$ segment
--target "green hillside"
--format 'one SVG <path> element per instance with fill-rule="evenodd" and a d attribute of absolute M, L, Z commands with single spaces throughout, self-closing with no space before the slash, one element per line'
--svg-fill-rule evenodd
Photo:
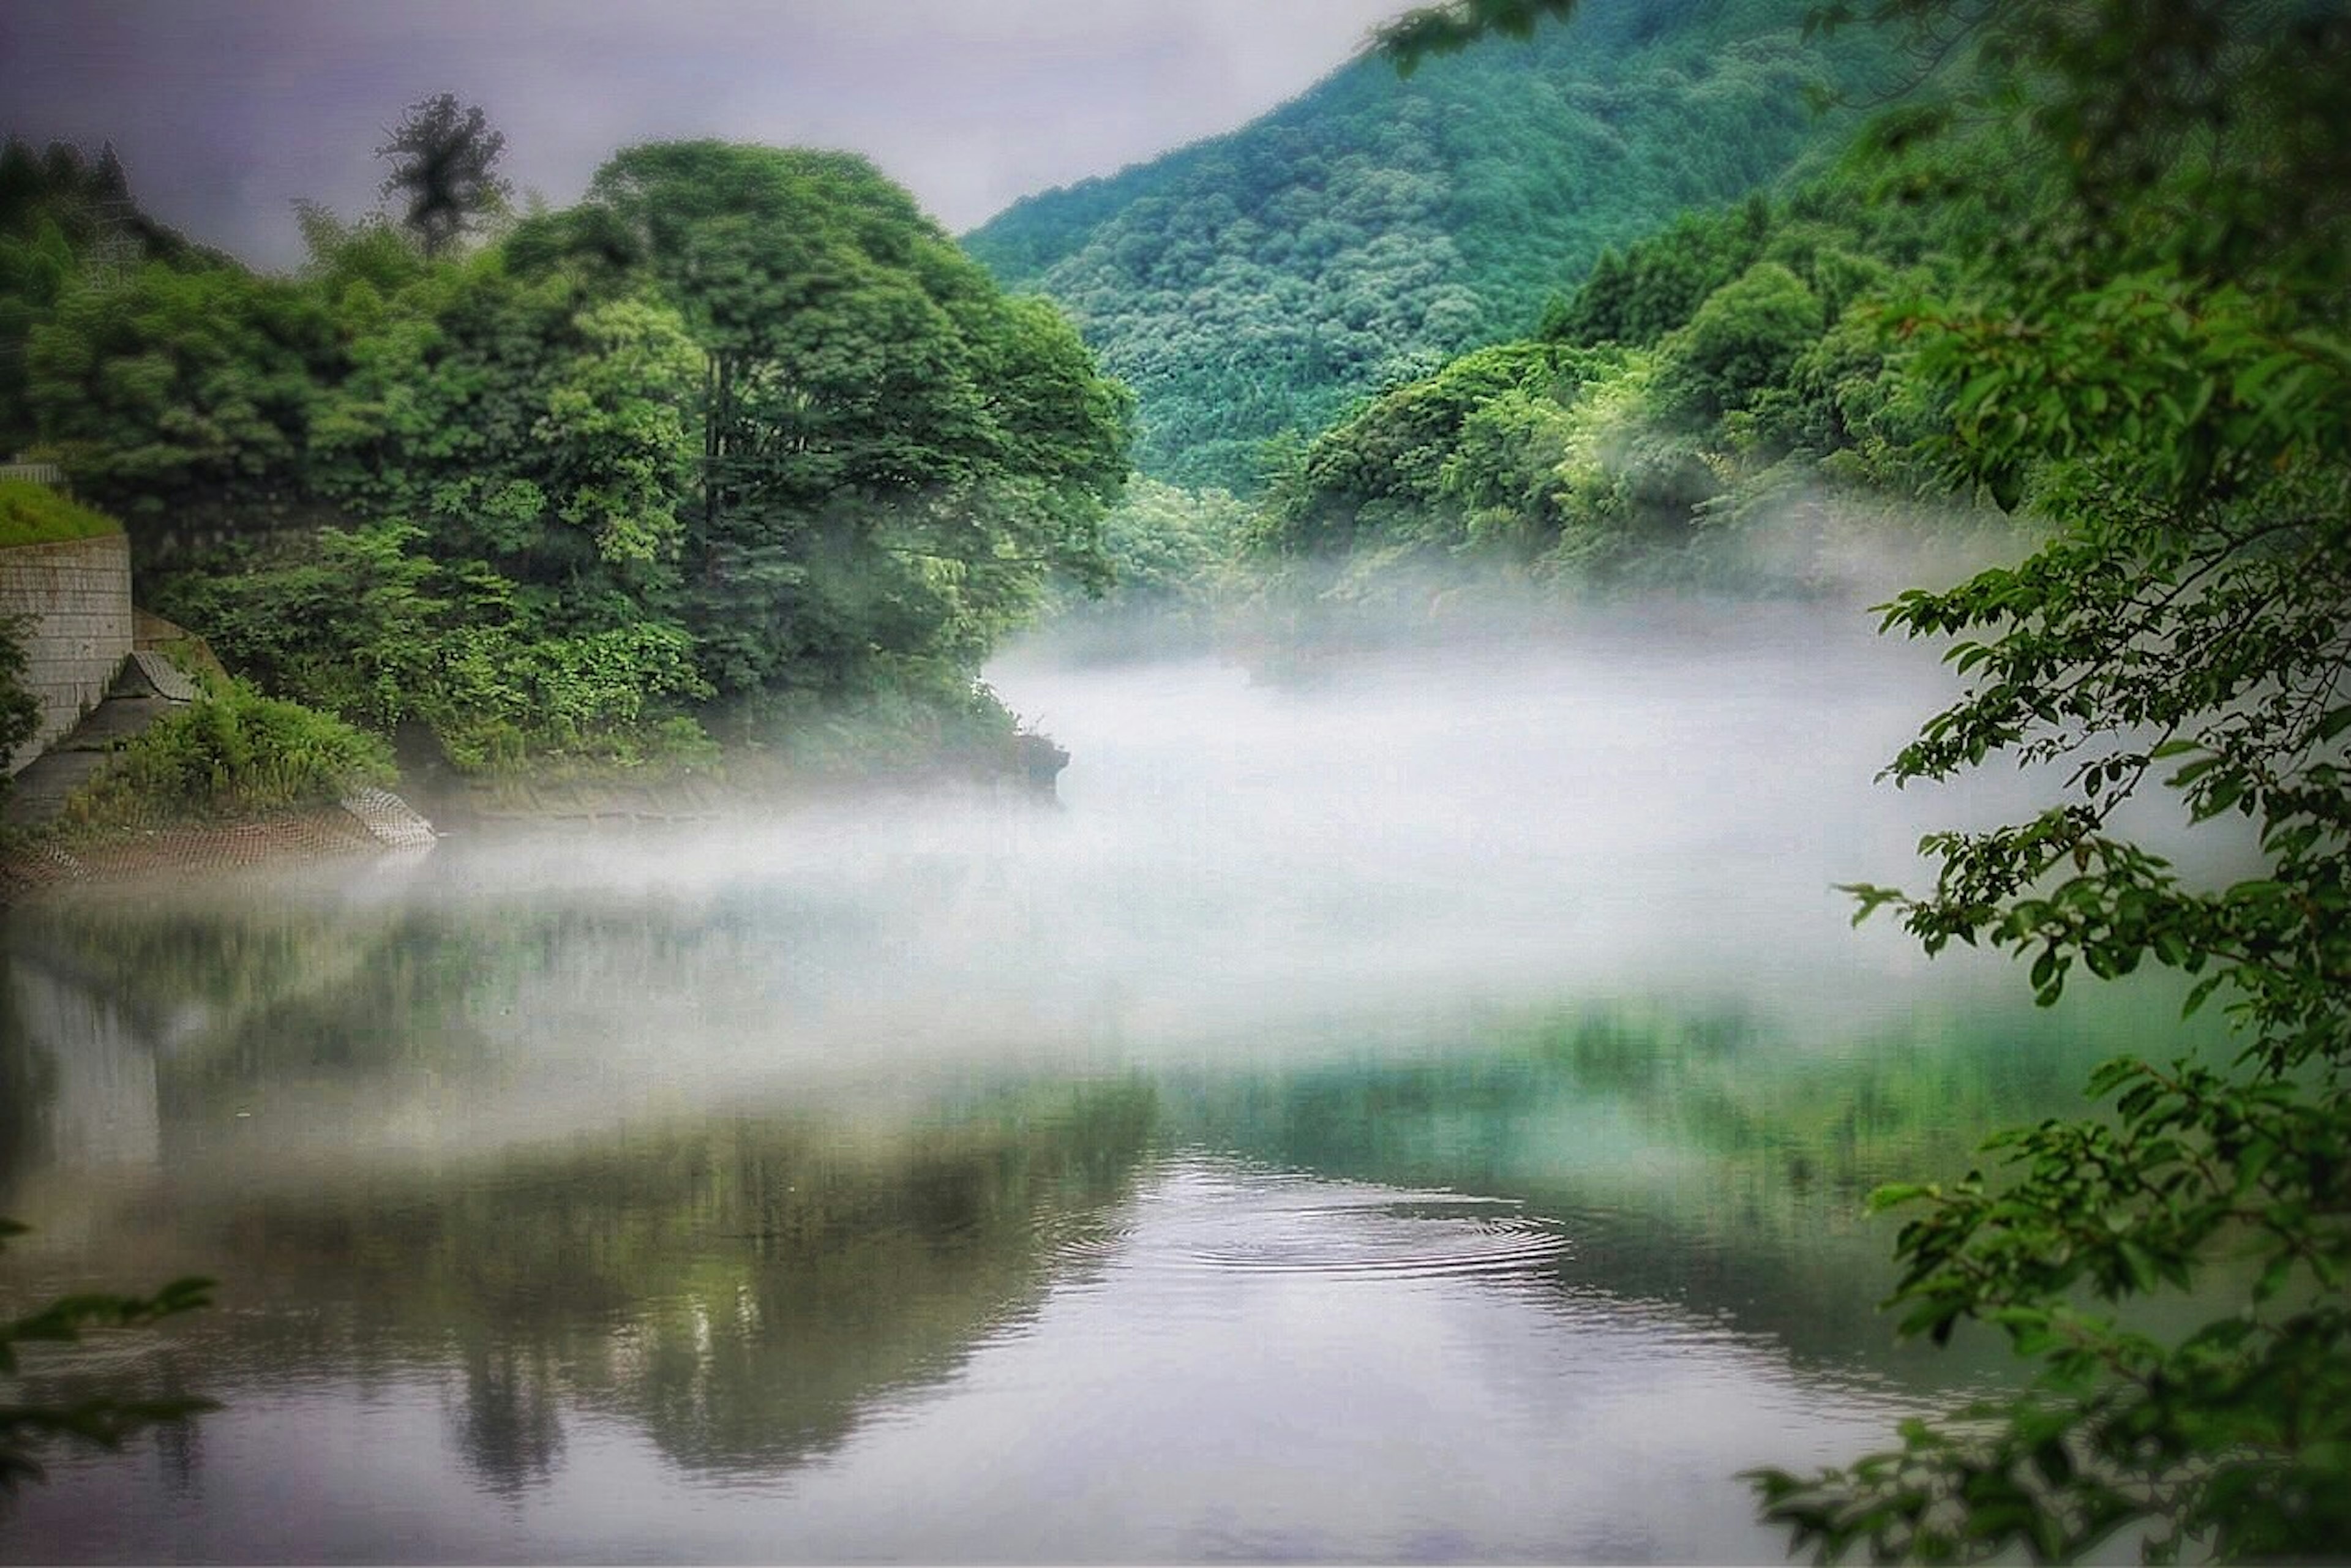
<path fill-rule="evenodd" d="M 1108 369 L 1141 397 L 1138 465 L 1159 478 L 1245 488 L 1257 483 L 1259 444 L 1280 432 L 1320 430 L 1356 397 L 1426 370 L 1465 348 L 1528 330 L 1549 298 L 1572 291 L 1604 251 L 1656 229 L 1680 212 L 1740 197 L 1847 133 L 1849 116 L 1813 110 L 1809 88 L 1874 89 L 1896 74 L 1888 39 L 1869 28 L 1804 41 L 1800 0 L 1593 0 L 1570 26 L 1544 29 L 1530 45 L 1489 42 L 1400 78 L 1384 60 L 1364 57 L 1251 126 L 1112 176 L 1027 199 L 966 238 L 967 246 L 1010 287 L 1042 290 L 1070 311 Z"/>
<path fill-rule="evenodd" d="M 14 135 L 0 137 L 0 456 L 37 437 L 34 416 L 26 398 L 26 345 L 32 329 L 52 309 L 77 272 L 89 266 L 126 267 L 150 259 L 178 264 L 225 262 L 150 218 L 132 203 L 121 164 L 109 144 L 95 158 L 68 144 L 52 143 L 41 149 Z"/>
<path fill-rule="evenodd" d="M 1047 301 L 1008 295 L 898 188 L 856 157 L 708 141 L 643 144 L 615 153 L 580 204 L 527 216 L 492 243 L 435 254 L 392 223 L 305 213 L 311 260 L 297 277 L 257 276 L 226 257 L 141 242 L 126 181 L 113 162 L 0 147 L 0 448 L 30 442 L 86 498 L 125 520 L 143 601 L 204 637 L 239 676 L 381 735 L 402 734 L 461 772 L 705 764 L 718 737 L 826 760 L 839 752 L 813 716 L 869 715 L 876 744 L 987 759 L 1016 742 L 1012 718 L 974 680 L 994 638 L 1029 615 L 1052 567 L 1083 581 L 1102 577 L 1100 517 L 1126 476 L 1127 400 Z M 56 537 L 62 503 L 0 495 L 0 537 Z M 113 228 L 65 221 L 99 204 Z"/>

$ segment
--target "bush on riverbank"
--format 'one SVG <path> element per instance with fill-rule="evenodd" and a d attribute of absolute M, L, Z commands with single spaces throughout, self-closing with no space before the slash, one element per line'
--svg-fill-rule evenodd
<path fill-rule="evenodd" d="M 391 783 L 396 775 L 389 747 L 381 740 L 334 717 L 287 701 L 266 697 L 241 683 L 221 683 L 205 699 L 156 721 L 116 753 L 95 776 L 66 802 L 60 823 L 68 833 L 149 826 L 172 821 L 245 815 L 334 800 L 360 784 Z"/>
<path fill-rule="evenodd" d="M 973 682 L 947 664 L 921 670 L 899 668 L 881 688 L 852 698 L 795 693 L 738 716 L 737 726 L 726 733 L 728 779 L 753 794 L 779 788 L 897 782 L 1024 780 L 1050 793 L 1051 769 L 1039 781 L 1030 776 L 1041 746 L 1067 757 L 1025 727 L 985 682 Z"/>

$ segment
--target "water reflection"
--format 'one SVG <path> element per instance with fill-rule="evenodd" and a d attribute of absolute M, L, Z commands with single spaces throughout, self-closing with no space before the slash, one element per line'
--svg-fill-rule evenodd
<path fill-rule="evenodd" d="M 1870 794 L 1867 775 L 1923 705 L 1909 674 L 1852 663 L 1834 639 L 1716 624 L 1677 651 L 1642 643 L 1266 690 L 1199 668 L 1075 677 L 1035 701 L 1078 753 L 1059 814 L 918 799 L 682 834 L 447 845 L 396 883 L 328 876 L 18 908 L 0 934 L 0 1209 L 42 1227 L 6 1260 L 12 1297 L 202 1271 L 224 1279 L 223 1305 L 92 1369 L 203 1389 L 228 1407 L 122 1458 L 75 1462 L 0 1517 L 0 1559 L 610 1560 L 1406 1558 L 1750 1560 L 1776 1554 L 1734 1472 L 1846 1456 L 1954 1383 L 2001 1373 L 1998 1355 L 1897 1356 L 1876 1315 L 1889 1237 L 1857 1213 L 1875 1181 L 1960 1166 L 1985 1129 L 2068 1105 L 2092 1061 L 2162 1037 L 2177 1001 L 2152 989 L 2037 1012 L 2001 964 L 1922 964 L 1897 933 L 1848 933 L 1834 880 L 1899 878 L 1924 806 Z"/>
<path fill-rule="evenodd" d="M 2095 1061 L 2132 1045 L 2176 1010 L 2152 989 L 2054 1012 L 1986 1005 L 1963 1017 L 1917 1016 L 1907 1031 L 1874 1030 L 1837 1043 L 1788 1039 L 1752 1017 L 1638 1006 L 1582 1007 L 1534 1018 L 1478 1019 L 1471 1029 L 1430 1033 L 1416 1050 L 1391 1049 L 1270 1071 L 1176 1074 L 1161 1082 L 1168 1123 L 1190 1139 L 1287 1168 L 1405 1188 L 1437 1183 L 1549 1218 L 1569 1242 L 1561 1275 L 1573 1290 L 1671 1305 L 1701 1320 L 1762 1333 L 1818 1373 L 1865 1370 L 1906 1381 L 1964 1379 L 2006 1369 L 1999 1346 L 1964 1342 L 1957 1354 L 1896 1346 L 1873 1308 L 1893 1283 L 1887 1226 L 1864 1218 L 1863 1198 L 1879 1182 L 1968 1166 L 1983 1132 L 2063 1105 Z"/>
<path fill-rule="evenodd" d="M 1024 1060 L 940 1052 L 918 1071 L 758 1073 L 685 1036 L 675 1072 L 647 1064 L 650 1017 L 674 1004 L 674 974 L 709 988 L 704 1018 L 778 992 L 767 945 L 806 940 L 789 921 L 395 904 L 180 912 L 115 904 L 19 913 L 0 1072 L 37 1091 L 13 1103 L 5 1204 L 42 1222 L 29 1289 L 200 1269 L 227 1280 L 222 1311 L 182 1325 L 151 1370 L 224 1396 L 231 1408 L 139 1461 L 85 1463 L 14 1507 L 0 1556 L 155 1556 L 1719 1557 L 1767 1551 L 1731 1474 L 1865 1441 L 1927 1387 L 1988 1370 L 1963 1358 L 1906 1363 L 1871 1316 L 1886 1238 L 1855 1218 L 1861 1191 L 2066 1092 L 2085 1064 L 2137 1026 L 2133 1012 L 1934 1014 L 1830 1048 L 1775 1033 L 1771 1017 L 1652 999 L 1290 1031 L 1254 1065 L 1219 1051 L 1044 1070 Z M 617 1065 L 580 1049 L 584 976 L 602 976 L 603 1029 L 646 1039 Z M 360 1510 L 288 1511 L 274 1465 Z M 661 1530 L 613 1518 L 607 1492 L 670 1522 Z"/>

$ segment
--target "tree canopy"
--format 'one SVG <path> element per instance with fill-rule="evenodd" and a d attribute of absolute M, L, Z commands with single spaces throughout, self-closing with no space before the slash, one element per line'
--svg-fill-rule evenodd
<path fill-rule="evenodd" d="M 510 185 L 493 172 L 506 147 L 504 134 L 490 128 L 483 108 L 460 105 L 454 94 L 444 92 L 414 104 L 376 152 L 392 165 L 382 184 L 382 194 L 402 202 L 402 224 L 413 233 L 428 258 L 444 256 L 468 228 L 498 207 L 510 193 Z"/>
<path fill-rule="evenodd" d="M 2234 1061 L 2116 1059 L 2091 1079 L 2101 1113 L 1996 1134 L 1990 1171 L 1881 1188 L 1873 1204 L 1910 1215 L 1899 1236 L 1901 1329 L 1943 1342 L 1969 1321 L 1997 1330 L 2038 1372 L 2024 1393 L 1902 1427 L 1902 1448 L 1810 1477 L 1759 1472 L 1766 1512 L 1822 1555 L 1945 1561 L 2017 1552 L 2069 1561 L 2126 1531 L 2151 1558 L 2325 1558 L 2351 1540 L 2351 159 L 2340 133 L 2341 85 L 2351 77 L 2351 9 L 2340 4 L 1883 0 L 1818 7 L 1813 23 L 1834 30 L 1864 16 L 1956 64 L 1938 90 L 1879 120 L 1859 154 L 1880 193 L 1959 218 L 1974 234 L 1959 267 L 1874 282 L 1874 335 L 1933 413 L 1906 444 L 1951 482 L 2034 517 L 2046 540 L 2023 561 L 1885 606 L 1887 629 L 1946 639 L 1969 687 L 1891 765 L 1896 780 L 1950 778 L 2002 756 L 2068 766 L 2064 797 L 2025 822 L 1927 839 L 1938 877 L 1928 893 L 1856 886 L 1862 912 L 1892 907 L 1930 952 L 1958 940 L 2016 952 L 2044 1004 L 2079 970 L 2104 979 L 2157 965 L 2193 977 L 2188 1009 L 2224 993 L 2243 1044 Z M 1804 347 L 1822 287 L 1719 229 L 1678 268 L 1607 262 L 1551 329 L 1656 340 L 1667 406 L 1729 418 L 1835 384 L 1850 348 Z M 2152 779 L 2168 782 L 2208 833 L 2241 822 L 2243 876 L 2191 876 L 2126 835 L 2123 809 Z M 1403 64 L 1573 10 L 1573 0 L 1465 1 L 1406 17 L 1387 37 Z M 2147 1310 L 2177 1291 L 2186 1312 Z"/>
<path fill-rule="evenodd" d="M 1924 895 L 1862 888 L 1865 907 L 1891 904 L 1928 946 L 1981 941 L 2024 956 L 2045 1001 L 2078 969 L 2101 978 L 2158 964 L 2198 977 L 2189 1005 L 2223 990 L 2244 1040 L 2234 1061 L 2117 1060 L 2090 1084 L 2112 1115 L 2013 1131 L 1996 1140 L 1997 1171 L 1879 1195 L 1912 1214 L 1900 1237 L 1905 1326 L 1942 1339 L 1966 1318 L 1994 1325 L 2043 1370 L 2023 1396 L 1956 1422 L 1907 1427 L 1903 1449 L 1809 1481 L 1768 1477 L 1772 1512 L 1824 1549 L 1962 1557 L 2011 1546 L 2070 1558 L 2122 1528 L 2150 1530 L 2150 1551 L 2250 1558 L 2326 1556 L 2351 1540 L 2351 1314 L 2341 1295 L 2351 1252 L 2351 783 L 2344 741 L 2351 713 L 2351 170 L 2339 134 L 2340 86 L 2351 70 L 2351 9 L 2110 1 L 2075 8 L 1994 5 L 1981 21 L 1975 100 L 2031 134 L 2047 200 L 1952 296 L 1917 300 L 1906 316 L 1921 373 L 1951 388 L 1953 423 L 1940 449 L 1953 472 L 2049 520 L 2050 541 L 2025 562 L 1890 605 L 1887 624 L 1917 635 L 1953 635 L 1969 691 L 1895 761 L 1896 779 L 1947 777 L 2001 753 L 2070 764 L 2068 797 L 2025 823 L 1929 840 L 1940 875 Z M 2254 874 L 2230 883 L 2192 876 L 2131 841 L 2118 814 L 2148 779 L 2168 780 L 2198 822 L 2248 826 Z M 2215 1314 L 2184 1333 L 2156 1332 L 2134 1303 L 2177 1290 Z M 1949 26 L 1941 5 L 1879 6 L 1896 24 Z"/>
<path fill-rule="evenodd" d="M 1072 330 L 1040 302 L 1009 298 L 899 191 L 856 157 L 695 142 L 629 149 L 606 165 L 590 189 L 593 214 L 556 236 L 517 235 L 518 251 L 565 242 L 643 277 L 680 309 L 701 354 L 705 384 L 697 424 L 703 485 L 685 542 L 689 617 L 720 689 L 738 693 L 852 681 L 873 658 L 969 668 L 996 635 L 1032 608 L 1049 569 L 1099 575 L 1101 513 L 1124 478 L 1128 395 L 1099 376 Z"/>
<path fill-rule="evenodd" d="M 127 517 L 152 597 L 239 667 L 284 692 L 382 730 L 422 726 L 461 768 L 497 768 L 552 755 L 616 762 L 704 754 L 705 720 L 756 729 L 793 703 L 891 689 L 959 706 L 991 642 L 1037 604 L 1050 573 L 1102 579 L 1101 517 L 1123 481 L 1130 402 L 1050 305 L 1008 296 L 894 186 L 852 156 L 697 142 L 638 146 L 613 158 L 580 206 L 533 216 L 475 253 L 408 245 L 392 223 L 302 212 L 313 256 L 299 277 L 260 277 L 218 257 L 164 256 L 117 271 L 85 267 L 68 245 L 53 288 L 27 297 L 27 413 L 79 491 Z"/>

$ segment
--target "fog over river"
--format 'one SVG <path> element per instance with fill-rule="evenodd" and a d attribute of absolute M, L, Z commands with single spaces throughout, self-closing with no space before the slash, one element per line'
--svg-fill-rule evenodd
<path fill-rule="evenodd" d="M 1840 882 L 1921 882 L 1920 831 L 1992 821 L 2034 799 L 2020 774 L 1898 791 L 1872 777 L 1949 689 L 1929 650 L 1878 642 L 1857 609 L 1672 603 L 1573 619 L 1539 639 L 1395 640 L 1257 672 L 1208 657 L 1083 665 L 1015 649 L 990 681 L 1073 754 L 1054 808 L 966 793 L 810 804 L 740 824 L 450 839 L 423 859 L 167 893 L 78 896 L 11 911 L 0 1031 L 0 1209 L 40 1228 L 7 1255 L 8 1301 L 200 1270 L 221 1279 L 220 1306 L 56 1374 L 150 1380 L 216 1397 L 225 1408 L 109 1458 L 58 1455 L 49 1482 L 0 1506 L 0 1560 L 1342 1560 L 1744 1561 L 1778 1556 L 1737 1471 L 1847 1458 L 1956 1388 L 2005 1374 L 1995 1345 L 1897 1351 L 1878 1316 L 1893 1228 L 1858 1214 L 1876 1181 L 1959 1172 L 1986 1131 L 2072 1105 L 2090 1065 L 2122 1049 L 2168 1050 L 2177 998 L 2154 983 L 2034 1009 L 2013 964 L 1975 953 L 1927 961 L 1889 921 L 1853 930 Z"/>

